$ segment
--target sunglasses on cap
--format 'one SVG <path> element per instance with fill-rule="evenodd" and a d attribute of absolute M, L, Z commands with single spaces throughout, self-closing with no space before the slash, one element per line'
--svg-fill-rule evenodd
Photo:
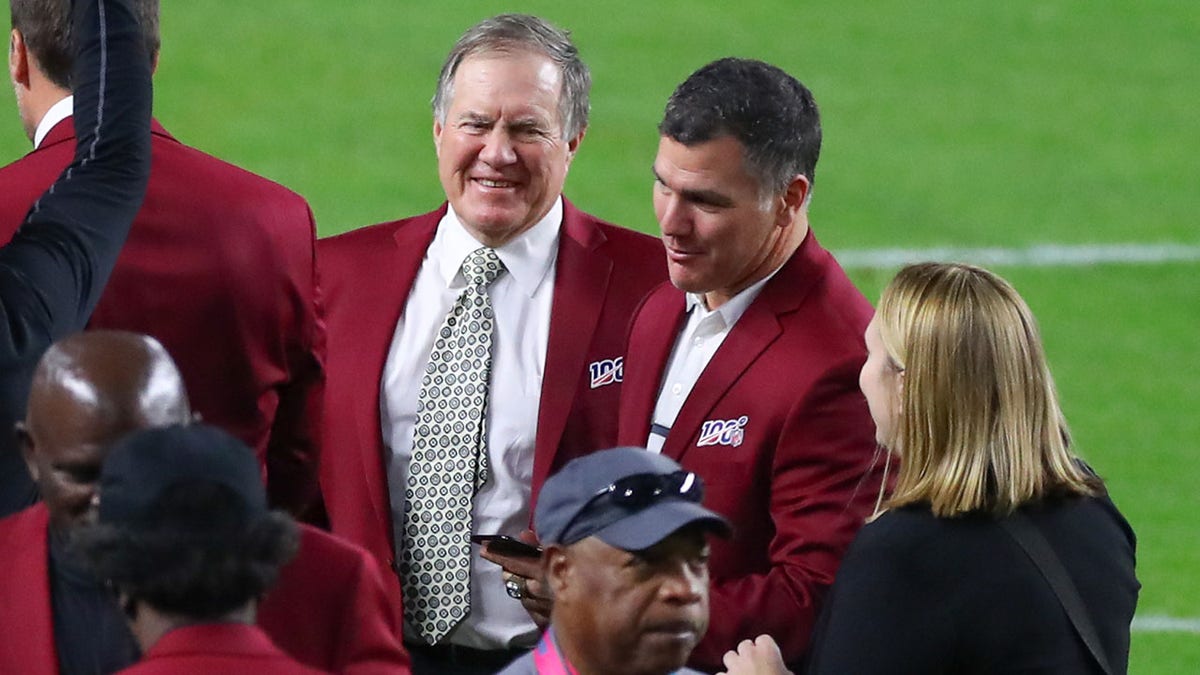
<path fill-rule="evenodd" d="M 618 479 L 595 492 L 568 521 L 562 531 L 564 541 L 570 541 L 568 534 L 575 523 L 586 513 L 592 510 L 598 503 L 603 502 L 631 511 L 639 510 L 659 501 L 667 499 L 679 499 L 700 504 L 703 498 L 703 481 L 695 473 L 681 470 L 666 474 L 649 473 L 635 474 Z"/>

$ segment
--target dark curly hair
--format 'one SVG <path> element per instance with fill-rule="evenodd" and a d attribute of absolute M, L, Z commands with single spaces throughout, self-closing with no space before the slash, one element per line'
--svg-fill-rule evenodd
<path fill-rule="evenodd" d="M 137 602 L 143 602 L 160 611 L 204 621 L 216 619 L 263 595 L 276 581 L 280 568 L 295 555 L 300 537 L 294 520 L 279 511 L 248 517 L 241 501 L 229 487 L 206 481 L 191 481 L 175 485 L 153 503 L 152 516 L 134 525 L 97 524 L 84 527 L 75 533 L 71 545 L 97 576 Z"/>

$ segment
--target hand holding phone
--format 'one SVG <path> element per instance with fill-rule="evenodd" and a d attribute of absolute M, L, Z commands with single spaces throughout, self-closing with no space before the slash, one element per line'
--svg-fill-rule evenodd
<path fill-rule="evenodd" d="M 487 550 L 498 555 L 517 557 L 539 558 L 542 553 L 542 548 L 525 542 L 509 535 L 497 534 L 471 535 L 471 542 L 487 546 Z"/>

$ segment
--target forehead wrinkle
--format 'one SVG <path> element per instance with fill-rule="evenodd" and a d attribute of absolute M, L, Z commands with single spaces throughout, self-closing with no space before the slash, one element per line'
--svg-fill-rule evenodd
<path fill-rule="evenodd" d="M 508 53 L 494 52 L 472 55 L 464 59 L 452 79 L 447 111 L 460 104 L 469 111 L 477 112 L 478 108 L 499 107 L 498 99 L 511 95 L 511 89 L 532 86 L 532 91 L 523 96 L 514 114 L 502 109 L 500 116 L 511 118 L 535 118 L 542 122 L 562 126 L 564 122 L 561 108 L 563 104 L 562 76 L 557 66 L 546 56 L 537 52 L 521 51 Z M 505 78 L 495 75 L 495 68 L 505 68 L 513 62 L 526 61 L 525 68 L 529 60 L 537 61 L 537 65 L 530 68 L 532 77 Z M 469 97 L 473 98 L 469 105 L 458 100 L 459 88 L 468 83 L 473 86 Z M 531 100 L 530 96 L 535 97 L 545 96 L 548 100 L 544 101 Z"/>

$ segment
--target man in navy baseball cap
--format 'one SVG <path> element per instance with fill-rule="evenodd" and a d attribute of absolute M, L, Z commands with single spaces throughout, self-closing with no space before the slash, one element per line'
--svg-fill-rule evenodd
<path fill-rule="evenodd" d="M 650 675 L 693 672 L 682 667 L 708 626 L 708 534 L 731 535 L 726 519 L 702 506 L 703 484 L 697 475 L 683 470 L 673 460 L 640 448 L 624 447 L 594 453 L 572 461 L 543 485 L 535 512 L 535 528 L 544 550 L 541 561 L 544 576 L 554 598 L 550 627 L 534 652 L 513 663 L 503 674 L 569 672 Z"/>

